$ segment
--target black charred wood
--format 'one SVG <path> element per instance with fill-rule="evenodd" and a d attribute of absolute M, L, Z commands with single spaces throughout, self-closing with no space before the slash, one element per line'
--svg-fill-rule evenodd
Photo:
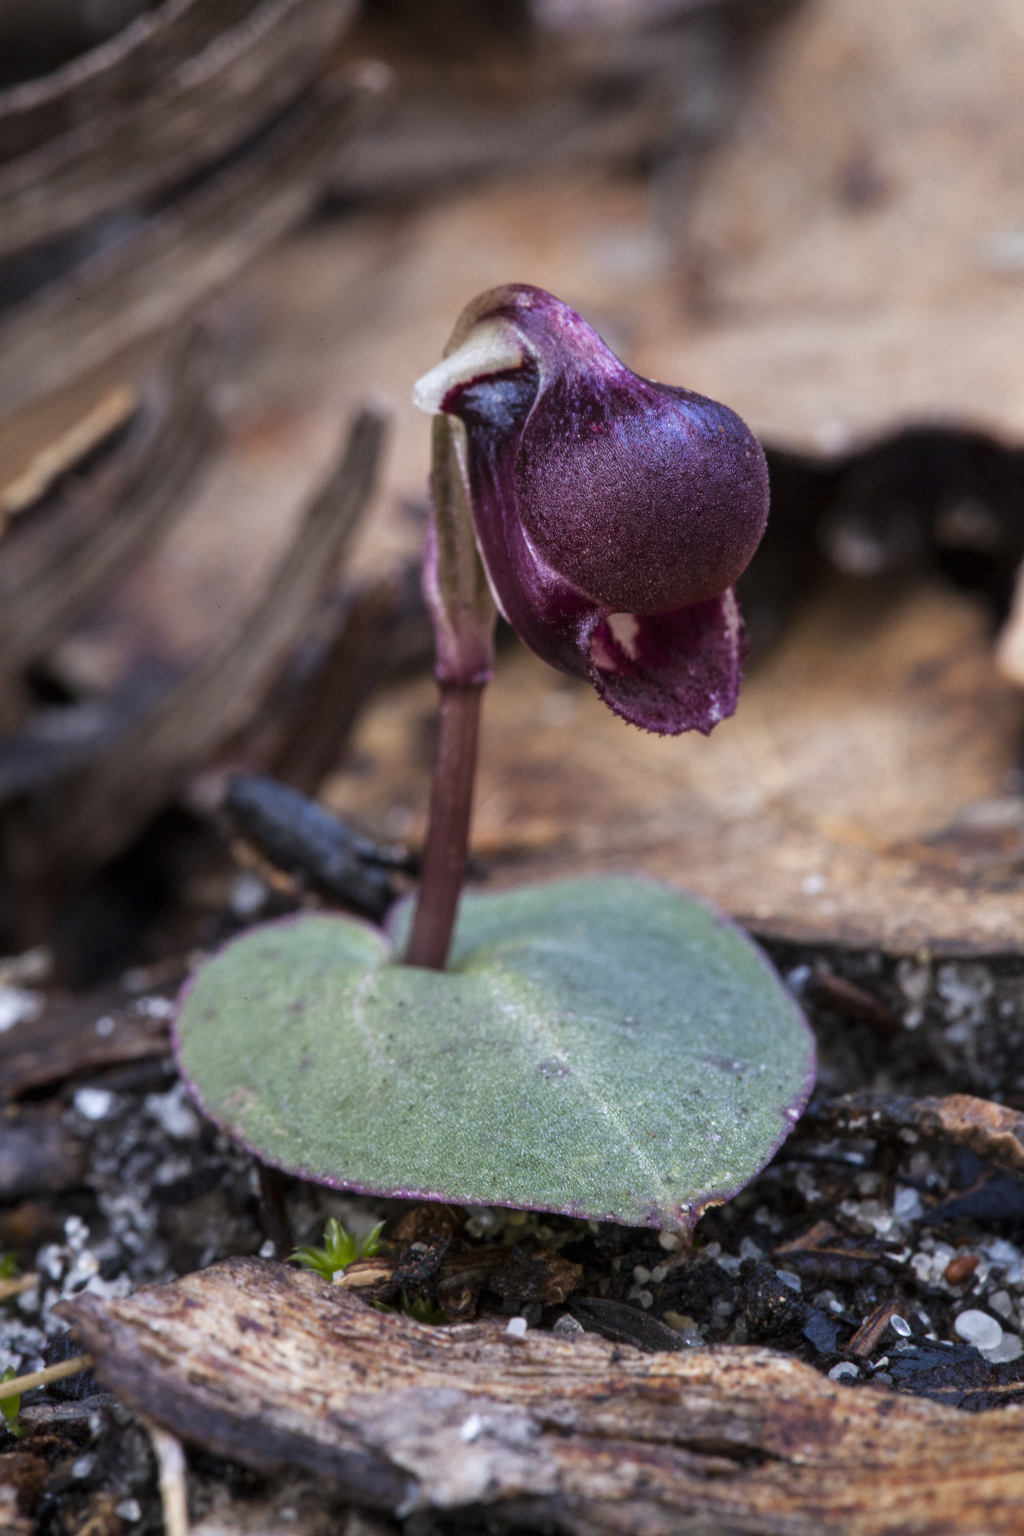
<path fill-rule="evenodd" d="M 367 840 L 359 837 L 305 795 L 268 777 L 239 775 L 231 781 L 225 806 L 241 830 L 273 864 L 379 922 L 396 895 L 384 864 L 388 856 Z"/>

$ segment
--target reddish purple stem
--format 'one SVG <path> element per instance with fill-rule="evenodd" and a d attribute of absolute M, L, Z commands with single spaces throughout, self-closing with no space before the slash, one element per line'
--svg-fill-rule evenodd
<path fill-rule="evenodd" d="M 483 684 L 441 683 L 440 688 L 440 722 L 438 750 L 431 796 L 429 827 L 416 909 L 404 963 L 443 971 L 449 952 L 467 860 Z"/>

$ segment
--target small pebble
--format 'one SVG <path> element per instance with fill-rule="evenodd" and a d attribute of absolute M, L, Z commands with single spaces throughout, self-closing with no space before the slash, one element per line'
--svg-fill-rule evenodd
<path fill-rule="evenodd" d="M 949 1262 L 943 1272 L 943 1277 L 949 1285 L 956 1286 L 965 1283 L 978 1267 L 980 1260 L 980 1256 L 972 1253 L 959 1254 Z"/>
<path fill-rule="evenodd" d="M 1020 1358 L 1024 1352 L 1024 1345 L 1018 1335 L 1011 1333 L 1004 1333 L 1002 1338 L 995 1348 L 982 1351 L 986 1360 L 993 1364 L 1010 1363 Z"/>
<path fill-rule="evenodd" d="M 643 1308 L 648 1309 L 653 1305 L 653 1295 L 649 1290 L 643 1289 L 638 1294 L 637 1299 Z"/>
<path fill-rule="evenodd" d="M 138 1500 L 131 1498 L 126 1498 L 118 1503 L 115 1507 L 115 1513 L 122 1519 L 130 1523 L 138 1522 L 143 1514 Z"/>
<path fill-rule="evenodd" d="M 659 1245 L 668 1252 L 674 1252 L 681 1246 L 682 1240 L 677 1234 L 667 1231 L 660 1231 L 658 1237 Z"/>
<path fill-rule="evenodd" d="M 77 1459 L 73 1464 L 71 1470 L 72 1477 L 77 1480 L 85 1480 L 91 1473 L 94 1465 L 95 1459 L 92 1455 L 86 1455 Z"/>
<path fill-rule="evenodd" d="M 852 1362 L 844 1361 L 832 1367 L 828 1374 L 833 1381 L 858 1378 L 860 1373 L 857 1365 Z"/>
<path fill-rule="evenodd" d="M 522 1316 L 515 1316 L 509 1319 L 506 1330 L 507 1334 L 517 1339 L 523 1339 L 527 1333 L 528 1327 L 528 1323 L 526 1318 Z"/>
<path fill-rule="evenodd" d="M 1003 1332 L 999 1323 L 988 1314 L 977 1309 L 967 1309 L 956 1318 L 954 1326 L 958 1335 L 967 1342 L 974 1345 L 980 1350 L 988 1351 L 996 1348 L 1002 1340 Z"/>
<path fill-rule="evenodd" d="M 15 986 L 0 985 L 0 1034 L 23 1022 L 31 1022 L 38 1018 L 43 1010 L 45 999 L 42 993 Z"/>
<path fill-rule="evenodd" d="M 924 1213 L 923 1206 L 918 1191 L 912 1187 L 906 1186 L 896 1188 L 893 1204 L 893 1214 L 899 1221 L 918 1221 Z"/>
<path fill-rule="evenodd" d="M 110 1014 L 102 1016 L 96 1020 L 95 1026 L 95 1032 L 100 1036 L 105 1038 L 110 1036 L 114 1031 L 116 1027 L 116 1022 Z"/>
<path fill-rule="evenodd" d="M 892 1330 L 902 1338 L 908 1338 L 912 1335 L 912 1330 L 909 1324 L 903 1317 L 898 1314 L 893 1314 L 889 1320 Z"/>
<path fill-rule="evenodd" d="M 668 1272 L 666 1265 L 657 1265 L 651 1272 L 651 1279 L 656 1283 L 662 1283 Z"/>
<path fill-rule="evenodd" d="M 73 1101 L 76 1111 L 89 1121 L 100 1121 L 108 1115 L 114 1102 L 114 1094 L 107 1089 L 84 1087 L 75 1092 Z"/>
<path fill-rule="evenodd" d="M 472 1443 L 480 1434 L 484 1427 L 484 1421 L 479 1413 L 471 1413 L 460 1427 L 459 1434 L 464 1443 Z"/>
<path fill-rule="evenodd" d="M 633 1270 L 633 1278 L 637 1284 L 644 1285 L 651 1279 L 651 1271 L 641 1265 L 636 1265 Z"/>
<path fill-rule="evenodd" d="M 1012 1319 L 1014 1314 L 1014 1304 L 1008 1293 L 1004 1290 L 997 1290 L 988 1297 L 988 1304 L 991 1309 L 1007 1319 Z"/>
<path fill-rule="evenodd" d="M 553 1326 L 552 1332 L 562 1337 L 576 1339 L 586 1333 L 581 1323 L 570 1314 L 566 1312 L 557 1320 Z"/>
<path fill-rule="evenodd" d="M 783 1269 L 779 1269 L 775 1271 L 778 1279 L 791 1289 L 797 1292 L 802 1292 L 802 1278 L 794 1272 Z"/>

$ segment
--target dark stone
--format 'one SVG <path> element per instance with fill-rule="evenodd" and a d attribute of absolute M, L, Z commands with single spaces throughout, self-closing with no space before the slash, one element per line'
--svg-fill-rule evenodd
<path fill-rule="evenodd" d="M 801 1334 L 808 1309 L 801 1296 L 780 1279 L 772 1265 L 749 1258 L 740 1265 L 741 1297 L 740 1322 L 745 1329 L 748 1340 L 753 1343 L 771 1343 L 781 1345 L 795 1341 Z"/>
<path fill-rule="evenodd" d="M 830 1354 L 835 1352 L 839 1326 L 838 1322 L 817 1308 L 811 1307 L 807 1309 L 802 1330 L 803 1336 L 811 1342 L 819 1353 Z"/>

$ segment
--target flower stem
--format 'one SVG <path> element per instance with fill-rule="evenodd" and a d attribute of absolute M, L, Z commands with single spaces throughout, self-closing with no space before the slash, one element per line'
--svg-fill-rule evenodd
<path fill-rule="evenodd" d="M 417 905 L 404 963 L 442 971 L 446 965 L 467 860 L 483 683 L 440 683 L 440 724 L 438 750 L 431 795 L 430 820 Z"/>

